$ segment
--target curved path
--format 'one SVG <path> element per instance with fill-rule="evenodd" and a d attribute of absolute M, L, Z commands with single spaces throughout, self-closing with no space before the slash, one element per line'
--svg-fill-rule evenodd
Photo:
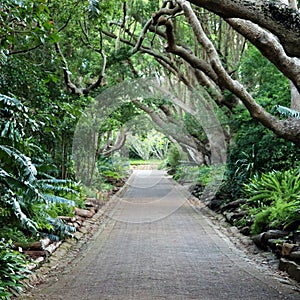
<path fill-rule="evenodd" d="M 39 286 L 30 299 L 64 300 L 137 299 L 231 299 L 300 299 L 300 294 L 293 290 L 291 286 L 282 284 L 276 276 L 252 262 L 223 235 L 219 233 L 206 217 L 189 206 L 178 186 L 164 176 L 163 171 L 135 171 L 130 179 L 128 187 L 122 198 L 114 198 L 112 207 L 107 210 L 107 221 L 104 229 L 96 234 L 83 253 L 60 274 L 56 274 L 55 280 L 51 280 Z"/>

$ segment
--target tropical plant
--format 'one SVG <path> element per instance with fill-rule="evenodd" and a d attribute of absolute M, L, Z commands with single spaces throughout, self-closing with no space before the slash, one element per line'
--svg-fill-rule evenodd
<path fill-rule="evenodd" d="M 286 117 L 290 117 L 298 119 L 300 119 L 300 112 L 280 105 L 276 105 L 275 107 L 274 105 L 274 110 L 277 110 L 279 114 Z"/>
<path fill-rule="evenodd" d="M 300 173 L 298 169 L 294 170 L 280 171 L 274 171 L 267 173 L 265 173 L 260 176 L 256 175 L 251 179 L 249 183 L 245 184 L 244 191 L 250 196 L 248 202 L 252 204 L 255 207 L 260 207 L 272 204 L 275 199 L 279 198 L 288 203 L 289 202 L 299 199 L 300 193 Z"/>
<path fill-rule="evenodd" d="M 130 148 L 136 155 L 142 159 L 147 161 L 151 158 L 155 157 L 158 159 L 164 159 L 168 150 L 169 145 L 169 141 L 163 134 L 159 132 L 154 129 L 150 130 L 147 130 L 147 132 L 143 134 L 132 134 L 127 137 L 127 140 Z"/>
<path fill-rule="evenodd" d="M 180 161 L 183 157 L 183 153 L 181 149 L 180 150 L 178 145 L 171 144 L 171 145 L 167 153 L 166 160 L 166 168 L 170 170 L 167 171 L 171 174 L 175 174 L 176 172 L 177 167 L 180 165 Z M 181 172 L 179 169 L 179 173 Z"/>
<path fill-rule="evenodd" d="M 102 188 L 103 184 L 110 183 L 114 181 L 118 181 L 127 177 L 129 168 L 129 163 L 125 160 L 116 154 L 112 156 L 107 158 L 108 157 L 102 157 L 98 160 L 97 164 L 97 168 L 99 173 L 99 175 L 101 182 L 100 187 L 101 185 Z"/>
<path fill-rule="evenodd" d="M 251 228 L 253 234 L 259 233 L 267 229 L 284 229 L 289 227 L 294 224 L 298 224 L 300 221 L 300 175 L 299 168 L 295 170 L 279 171 L 274 171 L 260 175 L 262 176 L 255 175 L 244 187 L 246 194 L 249 198 L 246 205 L 250 210 L 250 214 L 255 219 Z"/>
<path fill-rule="evenodd" d="M 51 219 L 47 213 L 47 209 L 56 203 L 62 203 L 74 207 L 76 203 L 68 199 L 70 194 L 79 195 L 78 188 L 75 183 L 59 180 L 49 176 L 45 179 L 39 178 L 37 170 L 31 159 L 23 152 L 32 152 L 27 149 L 28 144 L 24 143 L 26 130 L 35 130 L 37 126 L 36 122 L 28 116 L 28 108 L 15 98 L 1 95 L 0 100 L 0 111 L 4 118 L 1 118 L 0 125 L 0 143 L 0 211 L 1 217 L 0 224 L 3 225 L 9 223 L 24 230 L 28 233 L 36 235 L 43 233 L 50 233 L 54 239 L 57 231 L 57 236 L 62 237 L 62 232 L 71 232 L 75 229 L 67 226 L 62 230 L 63 224 L 57 225 L 57 221 Z"/>
<path fill-rule="evenodd" d="M 19 252 L 12 249 L 12 243 L 1 240 L 0 243 L 0 299 L 9 300 L 12 295 L 12 292 L 19 293 L 22 291 L 22 285 L 21 280 L 27 278 L 29 272 L 26 267 L 28 263 L 24 255 Z"/>

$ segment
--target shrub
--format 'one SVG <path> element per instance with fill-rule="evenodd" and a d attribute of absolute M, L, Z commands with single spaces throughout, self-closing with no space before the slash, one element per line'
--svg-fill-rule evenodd
<path fill-rule="evenodd" d="M 25 257 L 19 252 L 12 249 L 12 244 L 3 240 L 0 243 L 0 299 L 8 300 L 12 296 L 12 292 L 20 293 L 22 290 L 22 285 L 21 280 L 27 278 L 29 272 L 26 267 L 27 263 Z"/>
<path fill-rule="evenodd" d="M 250 231 L 254 234 L 256 234 L 268 229 L 285 229 L 294 224 L 297 226 L 300 222 L 300 173 L 298 169 L 297 170 L 279 171 L 274 171 L 263 174 L 260 176 L 257 175 L 253 177 L 249 183 L 244 186 L 244 189 L 249 198 L 246 205 L 250 208 L 250 214 L 254 216 L 254 221 Z"/>

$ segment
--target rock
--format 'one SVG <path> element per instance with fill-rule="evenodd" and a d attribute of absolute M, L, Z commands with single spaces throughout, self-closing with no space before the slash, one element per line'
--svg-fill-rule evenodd
<path fill-rule="evenodd" d="M 288 235 L 290 233 L 285 231 L 279 230 L 269 230 L 269 231 L 261 233 L 261 234 L 253 236 L 252 239 L 253 241 L 256 245 L 257 246 L 263 250 L 268 250 L 268 240 L 282 238 Z"/>
<path fill-rule="evenodd" d="M 300 251 L 299 250 L 297 251 L 292 251 L 289 256 L 289 258 L 293 259 L 294 260 L 300 261 Z"/>
<path fill-rule="evenodd" d="M 268 248 L 266 241 L 264 238 L 265 233 L 261 233 L 261 234 L 253 236 L 252 239 L 256 246 L 261 249 L 263 250 L 267 250 Z"/>
<path fill-rule="evenodd" d="M 39 241 L 27 243 L 18 243 L 18 242 L 14 244 L 16 248 L 21 248 L 25 250 L 42 250 L 46 248 L 50 243 L 51 242 L 49 238 L 44 238 Z"/>
<path fill-rule="evenodd" d="M 215 211 L 220 207 L 221 202 L 222 201 L 218 199 L 214 199 L 210 201 L 207 206 L 212 210 Z"/>
<path fill-rule="evenodd" d="M 282 238 L 290 234 L 289 233 L 288 231 L 276 230 L 268 230 L 268 231 L 264 233 L 264 238 L 265 240 L 274 239 Z"/>
<path fill-rule="evenodd" d="M 290 277 L 291 277 L 299 282 L 300 282 L 300 267 L 296 262 L 292 261 L 289 260 L 285 258 L 281 258 L 279 262 L 279 269 L 288 273 Z"/>
<path fill-rule="evenodd" d="M 49 245 L 45 250 L 49 252 L 48 253 L 52 254 L 62 243 L 62 241 L 57 241 L 59 242 L 55 242 Z"/>
<path fill-rule="evenodd" d="M 49 256 L 49 252 L 45 250 L 27 250 L 23 251 L 24 254 L 29 256 L 33 258 L 42 257 L 47 257 Z"/>
<path fill-rule="evenodd" d="M 278 252 L 279 248 L 281 248 L 281 243 L 278 242 L 278 239 L 270 239 L 268 240 L 267 241 L 267 245 L 273 250 L 277 250 Z"/>
<path fill-rule="evenodd" d="M 235 209 L 240 207 L 241 205 L 246 203 L 246 199 L 240 199 L 233 201 L 222 205 L 220 208 L 221 211 L 223 212 L 223 211 Z"/>
<path fill-rule="evenodd" d="M 92 216 L 96 213 L 95 212 L 94 210 L 89 210 L 77 208 L 75 208 L 75 214 L 82 217 L 89 218 L 94 217 Z"/>
<path fill-rule="evenodd" d="M 250 227 L 248 226 L 246 226 L 242 228 L 241 227 L 240 232 L 244 235 L 249 235 L 250 233 Z"/>
<path fill-rule="evenodd" d="M 296 244 L 284 243 L 283 243 L 282 247 L 281 254 L 283 257 L 290 256 L 291 253 L 296 246 L 297 248 L 297 245 Z"/>
<path fill-rule="evenodd" d="M 234 214 L 233 212 L 227 212 L 229 213 L 224 213 L 224 215 L 226 219 L 229 223 L 232 223 Z"/>

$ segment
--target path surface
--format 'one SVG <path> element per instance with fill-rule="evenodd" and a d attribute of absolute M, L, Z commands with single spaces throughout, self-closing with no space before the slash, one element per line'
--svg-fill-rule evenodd
<path fill-rule="evenodd" d="M 192 208 L 184 199 L 179 188 L 165 177 L 162 171 L 134 171 L 127 190 L 121 199 L 114 199 L 114 205 L 106 212 L 109 217 L 104 230 L 96 234 L 83 253 L 68 266 L 65 270 L 37 288 L 30 299 L 65 300 L 84 300 L 119 299 L 124 300 L 141 299 L 245 299 L 300 299 L 300 294 L 293 290 L 291 286 L 282 284 L 274 275 L 245 258 L 244 254 L 233 245 L 226 237 L 216 230 L 206 217 Z"/>

